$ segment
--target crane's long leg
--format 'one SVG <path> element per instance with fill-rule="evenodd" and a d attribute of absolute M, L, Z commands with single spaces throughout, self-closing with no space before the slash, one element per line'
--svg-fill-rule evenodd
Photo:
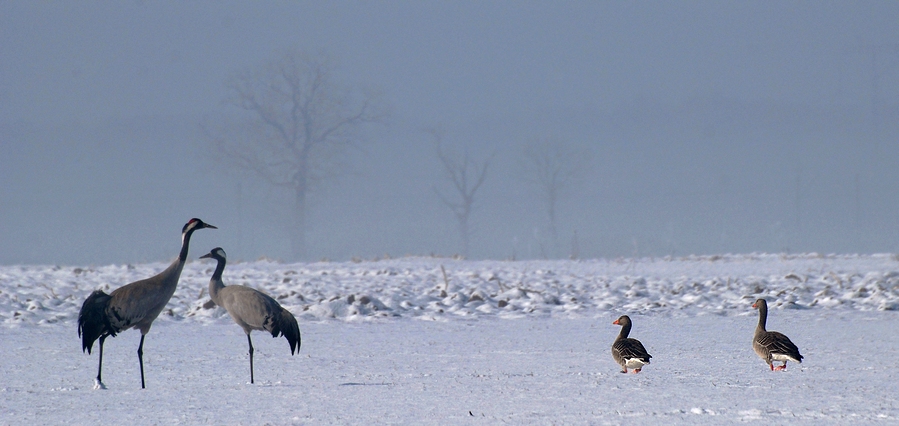
<path fill-rule="evenodd" d="M 103 346 L 107 335 L 104 335 L 99 338 L 99 362 L 98 366 L 97 385 L 100 386 L 102 385 L 102 381 L 101 377 L 102 371 Z"/>
<path fill-rule="evenodd" d="M 143 353 L 142 349 L 144 341 L 145 336 L 146 335 L 142 334 L 138 350 L 137 352 L 139 360 L 141 377 L 141 381 L 142 389 L 146 388 L 145 387 L 144 372 L 142 357 Z"/>
<path fill-rule="evenodd" d="M 248 337 L 249 349 L 250 368 L 251 374 L 251 384 L 255 383 L 254 382 L 253 358 L 254 350 L 249 332 L 248 332 L 247 337 Z"/>

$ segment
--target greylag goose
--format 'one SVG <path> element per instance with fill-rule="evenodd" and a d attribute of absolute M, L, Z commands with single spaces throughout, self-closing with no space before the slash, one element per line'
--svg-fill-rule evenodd
<path fill-rule="evenodd" d="M 632 325 L 631 319 L 627 315 L 623 315 L 613 322 L 613 324 L 622 326 L 621 331 L 612 346 L 612 356 L 617 363 L 622 366 L 622 373 L 626 373 L 629 368 L 633 370 L 633 373 L 639 373 L 644 365 L 649 364 L 651 356 L 648 353 L 640 341 L 632 338 L 628 338 Z"/>
<path fill-rule="evenodd" d="M 767 311 L 767 304 L 765 299 L 759 299 L 751 306 L 759 310 L 759 321 L 753 339 L 753 349 L 769 366 L 772 371 L 779 370 L 786 370 L 787 361 L 792 361 L 797 363 L 801 363 L 803 358 L 799 351 L 797 346 L 784 334 L 777 332 L 766 330 Z M 773 361 L 782 361 L 783 365 L 775 367 Z"/>

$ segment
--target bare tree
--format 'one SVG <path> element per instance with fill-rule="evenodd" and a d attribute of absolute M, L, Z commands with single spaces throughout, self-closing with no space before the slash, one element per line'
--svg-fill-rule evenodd
<path fill-rule="evenodd" d="M 441 131 L 434 129 L 429 130 L 435 141 L 437 155 L 454 190 L 457 201 L 452 200 L 441 192 L 435 189 L 438 196 L 452 211 L 458 222 L 460 235 L 463 243 L 463 256 L 468 257 L 469 253 L 470 227 L 469 222 L 475 200 L 475 194 L 485 181 L 487 170 L 495 154 L 491 154 L 481 162 L 473 160 L 466 149 L 460 159 L 452 157 L 442 149 L 443 135 Z"/>
<path fill-rule="evenodd" d="M 565 141 L 551 137 L 535 140 L 525 145 L 522 150 L 521 165 L 525 180 L 529 182 L 537 189 L 544 204 L 544 208 L 548 218 L 553 250 L 557 251 L 559 247 L 558 238 L 557 209 L 560 198 L 565 197 L 573 187 L 582 180 L 589 168 L 592 157 L 588 149 L 577 149 Z"/>
<path fill-rule="evenodd" d="M 205 129 L 227 163 L 238 171 L 250 172 L 271 185 L 287 189 L 293 198 L 292 219 L 289 235 L 293 257 L 298 259 L 306 256 L 305 232 L 308 195 L 344 170 L 343 160 L 348 147 L 357 145 L 359 125 L 381 121 L 386 115 L 379 110 L 375 96 L 342 88 L 332 82 L 333 68 L 331 61 L 325 54 L 311 55 L 292 50 L 276 60 L 261 67 L 236 74 L 225 84 L 230 96 L 225 101 L 245 113 L 245 120 L 225 131 L 212 132 Z"/>

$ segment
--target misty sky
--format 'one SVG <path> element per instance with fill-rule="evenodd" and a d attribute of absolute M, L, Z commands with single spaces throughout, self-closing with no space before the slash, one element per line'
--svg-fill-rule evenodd
<path fill-rule="evenodd" d="M 334 78 L 348 88 L 376 92 L 391 115 L 385 123 L 362 127 L 357 149 L 348 154 L 349 172 L 312 195 L 308 222 L 309 260 L 460 254 L 462 247 L 455 220 L 436 192 L 452 193 L 426 128 L 441 127 L 448 151 L 480 158 L 495 154 L 472 216 L 471 258 L 514 259 L 570 256 L 574 244 L 580 257 L 658 256 L 742 252 L 899 252 L 899 2 L 418 2 L 35 2 L 13 1 L 0 4 L 0 263 L 97 264 L 171 260 L 178 252 L 181 225 L 195 216 L 221 228 L 195 235 L 191 258 L 220 245 L 235 259 L 289 259 L 289 242 L 282 232 L 289 222 L 287 196 L 255 178 L 226 173 L 200 123 L 226 122 L 241 113 L 225 103 L 227 79 L 241 71 L 262 66 L 289 49 L 327 53 L 338 64 Z M 558 204 L 558 243 L 552 243 L 543 202 L 521 167 L 522 146 L 547 137 L 589 154 L 590 166 L 582 180 L 571 185 Z"/>

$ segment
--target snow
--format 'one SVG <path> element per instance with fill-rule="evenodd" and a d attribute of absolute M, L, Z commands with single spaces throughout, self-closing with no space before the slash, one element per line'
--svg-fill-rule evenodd
<path fill-rule="evenodd" d="M 780 255 L 752 254 L 679 258 L 572 261 L 471 261 L 435 258 L 406 258 L 359 262 L 292 264 L 261 261 L 228 264 L 224 276 L 225 284 L 247 284 L 274 296 L 298 317 L 303 337 L 300 354 L 291 357 L 286 340 L 254 332 L 256 385 L 250 385 L 246 338 L 221 308 L 209 307 L 206 288 L 214 263 L 193 261 L 185 267 L 177 292 L 146 338 L 144 355 L 147 389 L 141 391 L 136 352 L 140 333 L 130 330 L 107 340 L 104 353 L 104 390 L 93 390 L 98 356 L 82 354 L 75 323 L 80 304 L 94 288 L 111 289 L 162 270 L 166 263 L 68 267 L 37 265 L 0 266 L 0 346 L 4 368 L 0 369 L 0 424 L 52 423 L 269 424 L 371 423 L 439 424 L 468 422 L 487 423 L 637 424 L 644 423 L 716 424 L 758 420 L 776 423 L 896 422 L 899 418 L 899 376 L 899 335 L 894 328 L 899 318 L 899 262 L 893 255 Z M 771 372 L 750 346 L 758 312 L 749 306 L 758 296 L 769 299 L 769 329 L 787 333 L 806 357 L 802 364 L 790 363 L 786 372 Z M 610 355 L 611 344 L 620 329 L 611 322 L 627 313 L 635 323 L 630 336 L 641 340 L 653 358 L 640 374 L 622 374 Z"/>

